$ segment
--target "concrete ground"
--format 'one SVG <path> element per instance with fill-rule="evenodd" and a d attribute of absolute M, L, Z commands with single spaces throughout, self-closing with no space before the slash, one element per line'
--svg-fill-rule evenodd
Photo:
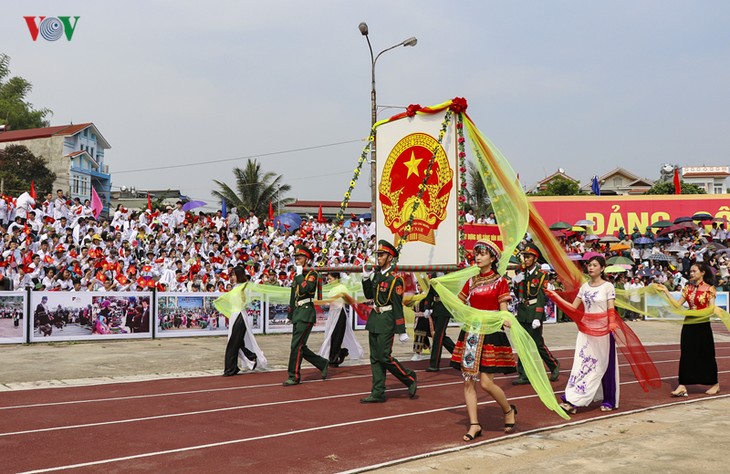
<path fill-rule="evenodd" d="M 715 397 L 690 397 L 682 402 L 635 413 L 615 413 L 597 420 L 536 433 L 528 433 L 454 452 L 382 468 L 376 472 L 411 473 L 435 470 L 448 473 L 469 471 L 497 473 L 523 472 L 527 469 L 554 472 L 570 470 L 588 472 L 644 472 L 648 469 L 659 472 L 693 472 L 722 471 L 726 468 L 724 440 L 730 432 L 730 398 L 722 394 Z M 169 377 L 221 375 L 223 369 L 224 337 L 202 337 L 94 342 L 66 342 L 26 345 L 0 345 L 2 368 L 0 375 L 0 391 L 155 379 Z M 678 343 L 681 325 L 666 322 L 637 321 L 629 324 L 646 345 Z M 289 351 L 290 335 L 257 335 L 257 341 L 269 360 L 270 370 L 285 369 Z M 576 333 L 575 324 L 564 323 L 545 326 L 545 340 L 551 349 L 573 349 Z M 394 355 L 404 362 L 412 358 L 411 343 L 402 344 L 395 342 Z M 309 347 L 317 351 L 322 341 L 323 333 L 312 333 Z M 715 333 L 716 342 L 730 342 L 730 335 L 724 331 Z M 367 352 L 367 332 L 359 331 L 355 333 Z M 458 328 L 450 328 L 449 333 L 454 339 L 458 333 Z M 368 362 L 363 361 L 346 361 L 344 365 Z M 678 400 L 667 397 L 667 404 Z"/>

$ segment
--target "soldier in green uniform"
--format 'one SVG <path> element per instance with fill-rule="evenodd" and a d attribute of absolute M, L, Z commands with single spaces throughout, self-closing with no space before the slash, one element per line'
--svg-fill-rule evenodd
<path fill-rule="evenodd" d="M 652 228 L 651 226 L 647 226 L 644 235 L 644 237 L 649 238 L 653 240 L 656 238 L 655 234 L 653 233 Z"/>
<path fill-rule="evenodd" d="M 292 284 L 288 317 L 292 321 L 293 327 L 291 347 L 288 368 L 288 378 L 282 385 L 287 386 L 300 384 L 302 359 L 306 360 L 319 369 L 324 380 L 327 376 L 329 361 L 310 350 L 306 344 L 312 329 L 316 321 L 316 315 L 314 303 L 319 284 L 319 276 L 315 270 L 309 268 L 305 274 L 304 268 L 314 257 L 312 251 L 303 245 L 298 245 L 295 250 L 294 257 L 297 272 Z"/>
<path fill-rule="evenodd" d="M 442 303 L 438 294 L 432 286 L 422 304 L 425 309 L 424 313 L 431 317 L 433 322 L 433 339 L 429 367 L 425 370 L 428 372 L 435 372 L 439 370 L 441 361 L 442 349 L 445 348 L 452 354 L 455 344 L 452 339 L 447 336 L 446 332 L 451 315 Z"/>
<path fill-rule="evenodd" d="M 544 308 L 546 303 L 544 288 L 547 283 L 547 273 L 541 270 L 538 261 L 541 256 L 539 249 L 533 243 L 528 243 L 522 253 L 524 265 L 524 270 L 522 274 L 514 279 L 515 291 L 518 301 L 518 313 L 516 318 L 523 328 L 530 334 L 534 341 L 541 357 L 550 372 L 550 381 L 557 381 L 560 372 L 559 363 L 546 346 L 543 337 L 543 324 L 545 320 Z M 518 377 L 512 383 L 513 385 L 530 384 L 520 360 L 518 366 Z"/>
<path fill-rule="evenodd" d="M 626 238 L 626 234 L 624 230 L 624 227 L 619 227 L 618 236 L 619 240 L 623 240 Z"/>
<path fill-rule="evenodd" d="M 639 238 L 643 236 L 639 230 L 638 226 L 635 225 L 633 228 L 633 233 L 632 231 L 631 238 L 632 242 L 634 242 Z"/>
<path fill-rule="evenodd" d="M 398 256 L 398 250 L 386 240 L 380 240 L 377 252 L 377 268 L 374 272 L 366 266 L 363 270 L 363 279 L 362 284 L 365 297 L 373 300 L 373 307 L 368 318 L 366 328 L 369 332 L 369 346 L 372 377 L 371 396 L 361 399 L 361 403 L 381 403 L 385 401 L 385 382 L 386 370 L 390 371 L 397 378 L 408 387 L 409 397 L 414 398 L 417 389 L 416 376 L 415 372 L 402 366 L 399 361 L 392 356 L 392 348 L 394 333 L 405 335 L 405 321 L 403 311 L 402 298 L 404 290 L 404 283 L 402 278 L 394 276 L 392 264 Z"/>

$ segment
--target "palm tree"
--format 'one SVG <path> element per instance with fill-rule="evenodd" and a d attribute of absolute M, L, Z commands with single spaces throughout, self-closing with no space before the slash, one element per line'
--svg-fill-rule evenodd
<path fill-rule="evenodd" d="M 472 161 L 467 162 L 468 170 L 468 174 L 467 181 L 469 184 L 465 192 L 467 200 L 467 208 L 470 207 L 473 209 L 476 216 L 485 215 L 491 210 L 491 203 L 490 198 L 485 187 L 479 171 Z"/>
<path fill-rule="evenodd" d="M 233 172 L 236 182 L 234 191 L 228 184 L 215 180 L 213 181 L 219 186 L 219 190 L 212 191 L 211 195 L 222 201 L 225 200 L 228 208 L 236 207 L 241 215 L 246 216 L 250 210 L 260 218 L 268 216 L 269 203 L 273 202 L 275 209 L 295 201 L 290 198 L 281 198 L 291 187 L 286 184 L 280 184 L 281 176 L 271 172 L 262 173 L 260 162 L 249 159 L 244 169 L 234 167 Z"/>

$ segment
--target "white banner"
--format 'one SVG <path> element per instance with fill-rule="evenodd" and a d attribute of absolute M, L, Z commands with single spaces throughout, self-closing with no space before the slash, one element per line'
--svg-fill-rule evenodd
<path fill-rule="evenodd" d="M 405 233 L 404 229 L 412 213 L 420 185 L 424 182 L 425 174 L 435 149 L 436 158 L 426 185 L 426 190 L 415 214 L 411 231 L 402 249 L 399 261 L 400 265 L 456 265 L 458 261 L 458 207 L 457 202 L 459 181 L 456 130 L 454 119 L 450 121 L 440 147 L 437 140 L 445 112 L 437 114 L 419 115 L 390 122 L 379 126 L 376 133 L 377 187 L 376 219 L 378 239 L 384 239 L 396 245 Z"/>

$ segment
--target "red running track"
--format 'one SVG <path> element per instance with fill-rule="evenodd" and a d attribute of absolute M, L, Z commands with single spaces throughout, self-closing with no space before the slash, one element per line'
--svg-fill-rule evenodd
<path fill-rule="evenodd" d="M 47 472 L 70 469 L 82 472 L 240 472 L 244 468 L 287 473 L 342 472 L 468 446 L 460 439 L 468 426 L 459 371 L 447 368 L 435 373 L 424 372 L 427 361 L 404 363 L 417 370 L 419 383 L 418 397 L 409 400 L 406 388 L 388 375 L 388 400 L 385 404 L 361 405 L 358 399 L 370 393 L 369 365 L 331 368 L 329 380 L 319 381 L 319 372 L 313 368 L 304 371 L 304 383 L 289 388 L 280 385 L 287 375 L 282 371 L 246 374 L 233 377 L 203 377 L 64 388 L 4 392 L 0 404 L 0 472 Z M 663 379 L 662 388 L 646 393 L 641 390 L 624 358 L 620 356 L 621 404 L 619 411 L 608 414 L 598 411 L 598 403 L 572 416 L 571 423 L 688 401 L 667 396 L 676 383 L 679 350 L 677 344 L 647 347 Z M 512 403 L 518 405 L 517 431 L 513 436 L 567 424 L 543 406 L 530 386 L 511 386 L 512 376 L 496 378 Z M 502 411 L 488 395 L 480 391 L 480 419 L 485 433 L 476 445 L 504 437 Z M 721 386 L 730 386 L 730 343 L 715 343 Z M 572 361 L 572 351 L 555 351 L 562 364 L 561 379 L 553 384 L 557 394 L 562 393 Z M 703 387 L 690 387 L 690 400 L 705 396 Z"/>

